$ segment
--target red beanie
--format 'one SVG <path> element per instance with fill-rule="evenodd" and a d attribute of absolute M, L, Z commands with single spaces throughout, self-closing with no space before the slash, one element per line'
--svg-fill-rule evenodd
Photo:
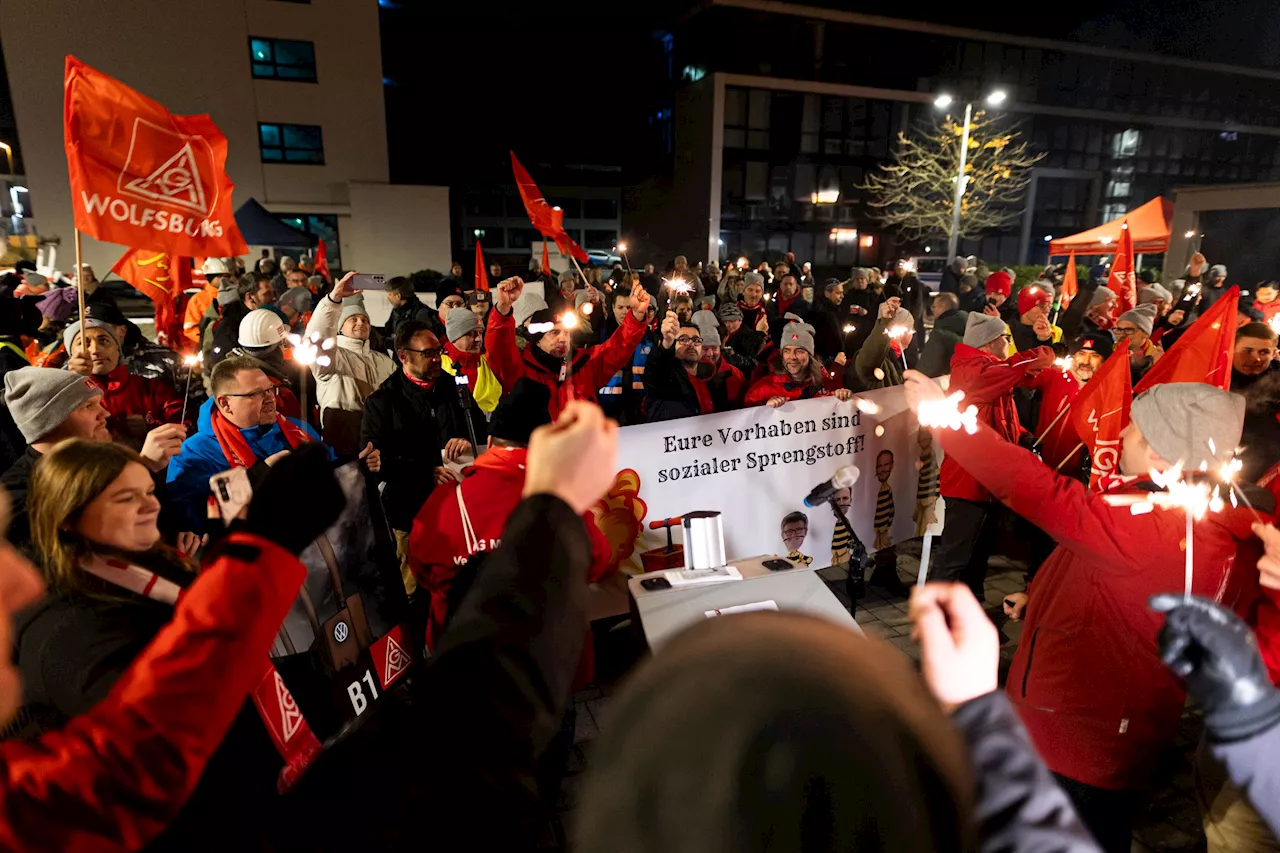
<path fill-rule="evenodd" d="M 1020 315 L 1024 315 L 1038 305 L 1043 304 L 1047 305 L 1052 303 L 1053 297 L 1051 293 L 1042 287 L 1031 285 L 1021 289 L 1018 294 L 1018 311 Z"/>
<path fill-rule="evenodd" d="M 985 285 L 985 290 L 988 295 L 999 293 L 1003 294 L 1007 298 L 1011 295 L 1011 291 L 1013 280 L 1009 274 L 1003 271 L 998 271 L 991 274 L 987 279 Z"/>

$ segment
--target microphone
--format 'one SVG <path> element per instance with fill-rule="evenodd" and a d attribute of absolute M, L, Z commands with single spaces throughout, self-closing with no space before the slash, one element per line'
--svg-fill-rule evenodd
<path fill-rule="evenodd" d="M 851 487 L 859 480 L 860 470 L 854 466 L 846 466 L 837 470 L 831 478 L 815 487 L 804 500 L 804 504 L 809 507 L 818 507 L 826 503 L 838 490 Z"/>

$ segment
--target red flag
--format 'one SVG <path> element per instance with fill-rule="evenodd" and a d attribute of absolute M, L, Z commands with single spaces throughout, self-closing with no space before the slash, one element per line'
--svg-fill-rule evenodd
<path fill-rule="evenodd" d="M 314 266 L 315 272 L 323 276 L 327 282 L 332 283 L 332 276 L 327 259 L 327 247 L 322 237 L 319 241 L 316 253 Z"/>
<path fill-rule="evenodd" d="M 1064 273 L 1060 296 L 1060 304 L 1065 308 L 1078 293 L 1077 271 L 1074 252 L 1071 252 Z"/>
<path fill-rule="evenodd" d="M 477 238 L 476 245 L 475 274 L 475 289 L 482 291 L 490 291 L 490 285 L 484 259 L 481 242 Z"/>
<path fill-rule="evenodd" d="M 544 275 L 549 276 L 553 276 L 549 261 L 549 247 L 547 241 L 544 240 L 542 250 L 542 270 Z"/>
<path fill-rule="evenodd" d="M 174 347 L 181 337 L 182 319 L 177 315 L 176 304 L 183 291 L 192 286 L 191 258 L 173 258 L 167 253 L 148 250 L 129 249 L 112 267 L 112 271 L 145 295 L 153 302 L 157 341 L 165 346 Z"/>
<path fill-rule="evenodd" d="M 563 211 L 549 205 L 527 171 L 521 165 L 512 150 L 511 155 L 513 171 L 519 191 L 532 224 L 544 237 L 554 240 L 562 255 L 571 255 L 580 263 L 588 263 L 589 259 L 586 253 L 568 234 L 563 226 Z"/>
<path fill-rule="evenodd" d="M 1119 315 L 1137 306 L 1136 273 L 1134 266 L 1135 258 L 1133 252 L 1131 232 L 1126 221 L 1122 226 L 1121 237 L 1110 271 L 1107 283 L 1107 287 L 1117 294 L 1118 298 L 1112 305 L 1112 320 L 1118 319 Z"/>
<path fill-rule="evenodd" d="M 231 256 L 247 254 L 247 247 L 233 218 L 232 184 L 225 172 L 227 141 L 207 115 L 179 116 L 170 114 L 162 105 L 67 55 L 64 86 L 64 133 L 76 229 L 100 240 L 184 257 Z"/>
<path fill-rule="evenodd" d="M 1071 417 L 1074 428 L 1089 450 L 1092 461 L 1090 488 L 1097 489 L 1100 478 L 1117 473 L 1120 451 L 1120 433 L 1128 423 L 1132 396 L 1128 344 L 1126 339 L 1081 390 L 1072 407 Z"/>
<path fill-rule="evenodd" d="M 1139 393 L 1157 384 L 1173 382 L 1194 382 L 1210 384 L 1229 391 L 1235 338 L 1237 305 L 1239 297 L 1239 286 L 1233 286 L 1216 301 L 1213 306 L 1192 324 L 1161 358 L 1157 360 L 1138 383 L 1134 393 Z"/>

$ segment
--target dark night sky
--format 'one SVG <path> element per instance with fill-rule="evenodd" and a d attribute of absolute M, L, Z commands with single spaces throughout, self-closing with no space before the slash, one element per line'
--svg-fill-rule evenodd
<path fill-rule="evenodd" d="M 628 135 L 643 124 L 652 102 L 659 54 L 652 32 L 671 28 L 676 17 L 692 4 L 686 0 L 643 0 L 621 3 L 550 0 L 535 4 L 425 0 L 391 0 L 383 10 L 383 55 L 385 75 L 397 84 L 387 88 L 389 134 L 394 181 L 458 183 L 458 175 L 505 171 L 506 151 L 512 147 L 528 162 L 625 163 L 630 156 Z M 958 12 L 911 12 L 898 0 L 807 0 L 808 4 L 1050 38 L 1062 37 L 1115 47 L 1231 63 L 1280 67 L 1280 4 L 1272 0 L 1072 0 L 1067 11 L 1041 11 L 1018 18 L 984 12 L 968 3 Z M 743 39 L 769 39 L 766 34 L 737 34 Z"/>

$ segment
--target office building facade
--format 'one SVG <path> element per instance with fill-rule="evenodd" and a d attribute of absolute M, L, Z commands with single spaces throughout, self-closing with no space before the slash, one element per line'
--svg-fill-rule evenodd
<path fill-rule="evenodd" d="M 229 140 L 228 172 L 235 184 L 235 206 L 253 198 L 288 225 L 326 241 L 332 265 L 395 274 L 448 263 L 450 227 L 447 187 L 390 185 L 377 0 L 148 0 L 128 3 L 102 3 L 89 0 L 0 0 L 3 47 L 24 177 L 35 216 L 31 225 L 42 238 L 59 240 L 59 267 L 70 269 L 72 210 L 62 143 L 63 56 L 71 54 L 181 114 L 208 113 Z M 121 253 L 121 248 L 85 240 L 85 256 L 103 274 Z"/>
<path fill-rule="evenodd" d="M 694 257 L 776 256 L 787 251 L 829 269 L 877 263 L 924 245 L 905 246 L 877 225 L 858 184 L 892 156 L 898 134 L 937 117 L 936 95 L 953 94 L 952 111 L 999 89 L 1008 95 L 1000 111 L 1044 157 L 1035 167 L 1022 216 L 1014 227 L 962 244 L 961 250 L 1005 263 L 1043 262 L 1048 241 L 1116 217 L 1178 186 L 1279 180 L 1280 176 L 1280 102 L 1272 96 L 1280 71 L 1120 50 L 1080 43 L 917 22 L 761 0 L 710 0 L 686 14 L 675 31 L 681 86 L 677 93 L 673 192 L 682 214 L 667 226 L 648 221 L 656 241 Z M 933 252 L 946 251 L 944 237 L 928 242 Z M 761 33 L 759 42 L 736 35 Z"/>

